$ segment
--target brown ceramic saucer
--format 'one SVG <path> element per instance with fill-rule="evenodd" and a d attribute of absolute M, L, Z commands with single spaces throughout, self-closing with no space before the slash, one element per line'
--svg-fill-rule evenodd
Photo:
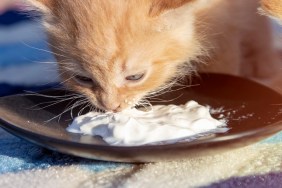
<path fill-rule="evenodd" d="M 69 105 L 75 101 L 66 101 L 41 110 L 34 109 L 34 105 L 45 102 L 56 102 L 55 97 L 47 97 L 31 95 L 18 95 L 6 97 L 0 99 L 0 107 L 1 127 L 13 134 L 29 141 L 50 149 L 65 153 L 88 158 L 110 161 L 131 162 L 148 162 L 170 160 L 175 160 L 200 156 L 204 156 L 216 154 L 252 144 L 270 136 L 282 130 L 282 99 L 281 95 L 266 87 L 245 79 L 237 77 L 218 74 L 203 74 L 198 78 L 194 78 L 193 87 L 177 90 L 161 97 L 165 99 L 176 99 L 168 103 L 180 104 L 192 99 L 197 101 L 201 104 L 210 106 L 216 108 L 224 107 L 225 112 L 223 114 L 228 117 L 228 125 L 230 129 L 228 132 L 207 136 L 194 141 L 174 144 L 131 147 L 116 147 L 105 144 L 101 139 L 83 135 L 68 133 L 65 129 L 71 121 L 71 116 L 69 112 L 64 113 L 60 120 L 56 119 L 48 123 L 45 122 L 60 113 Z M 61 90 L 51 90 L 42 93 L 51 96 L 61 96 L 69 93 Z M 220 114 L 214 114 L 214 118 L 220 116 Z M 41 107 L 48 106 L 44 103 Z M 75 108 L 76 113 L 80 110 Z"/>

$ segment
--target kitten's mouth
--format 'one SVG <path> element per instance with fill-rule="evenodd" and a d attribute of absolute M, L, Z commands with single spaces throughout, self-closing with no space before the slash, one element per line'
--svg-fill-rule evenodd
<path fill-rule="evenodd" d="M 120 112 L 125 109 L 122 109 L 124 108 L 119 107 L 111 109 L 102 104 L 101 105 L 98 101 L 98 104 L 94 103 L 92 103 L 94 107 L 95 106 L 96 109 L 103 113 L 108 113 L 106 112 L 115 113 Z"/>
<path fill-rule="evenodd" d="M 98 112 L 106 113 L 110 112 L 111 113 L 116 113 L 129 109 L 135 109 L 133 108 L 144 111 L 148 111 L 148 110 L 150 107 L 150 105 L 145 106 L 143 105 L 135 104 L 127 106 L 128 107 L 121 108 L 114 110 L 109 110 L 104 107 L 102 107 L 102 105 L 93 104 L 93 106 L 96 108 L 94 109 L 100 111 Z"/>
<path fill-rule="evenodd" d="M 116 105 L 117 107 L 109 105 L 103 104 L 104 103 L 98 100 L 92 101 L 94 100 L 89 99 L 90 102 L 95 109 L 96 110 L 103 113 L 111 112 L 115 113 L 130 109 L 150 109 L 151 105 L 148 103 L 144 104 L 140 98 L 140 100 L 134 99 L 128 100 L 130 99 L 125 99 L 120 105 Z"/>

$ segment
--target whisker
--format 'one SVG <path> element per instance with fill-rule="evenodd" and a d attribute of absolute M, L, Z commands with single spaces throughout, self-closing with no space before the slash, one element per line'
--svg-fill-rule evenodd
<path fill-rule="evenodd" d="M 62 85 L 69 81 L 70 80 L 77 76 L 77 74 L 73 73 L 70 77 L 59 83 Z"/>
<path fill-rule="evenodd" d="M 30 48 L 40 51 L 49 53 L 53 55 L 62 56 L 60 57 L 69 58 L 61 54 L 58 54 L 48 50 L 37 48 L 29 45 L 22 41 L 23 44 Z"/>
<path fill-rule="evenodd" d="M 44 122 L 47 123 L 48 123 L 57 118 L 58 118 L 58 123 L 60 120 L 62 115 L 76 107 L 81 106 L 79 105 L 84 104 L 82 103 L 78 101 L 79 102 L 76 102 L 71 106 L 66 109 L 61 113 L 46 121 Z"/>
<path fill-rule="evenodd" d="M 75 107 L 78 107 L 76 106 L 75 106 L 77 102 L 78 105 L 79 106 L 83 105 L 84 103 L 88 103 L 88 99 L 86 98 L 83 100 L 78 101 L 75 103 L 73 104 L 70 110 L 71 114 L 71 118 L 74 119 L 73 115 L 73 111 Z"/>
<path fill-rule="evenodd" d="M 28 93 L 21 94 L 21 95 L 26 96 L 34 96 L 43 97 L 57 99 L 68 97 L 73 96 L 77 96 L 81 94 L 74 93 L 65 95 L 48 95 L 40 93 L 39 93 L 32 91 L 24 91 Z"/>
<path fill-rule="evenodd" d="M 80 116 L 87 107 L 90 107 L 91 103 L 90 104 L 87 100 L 86 102 L 87 102 L 84 108 L 80 109 L 79 113 L 78 111 L 78 116 Z"/>
<path fill-rule="evenodd" d="M 47 41 L 44 42 L 49 46 L 62 52 L 63 53 L 65 53 L 65 51 L 57 46 L 52 45 L 52 44 Z"/>
<path fill-rule="evenodd" d="M 52 101 L 40 103 L 33 106 L 28 110 L 42 110 L 55 105 L 61 103 L 72 99 L 72 101 L 76 99 L 79 99 L 83 97 L 84 96 L 81 96 L 77 97 L 71 97 L 64 99 L 56 101 Z M 40 106 L 45 104 L 46 104 L 48 105 L 43 107 L 37 108 L 34 107 L 38 107 Z"/>
<path fill-rule="evenodd" d="M 172 102 L 182 97 L 183 95 L 184 94 L 180 94 L 180 95 L 172 99 L 167 100 L 163 99 L 155 100 L 157 99 L 151 100 L 151 98 L 147 98 L 150 102 L 163 103 Z"/>

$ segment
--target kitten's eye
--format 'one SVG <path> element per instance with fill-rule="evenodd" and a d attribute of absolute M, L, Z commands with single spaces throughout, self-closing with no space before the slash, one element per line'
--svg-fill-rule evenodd
<path fill-rule="evenodd" d="M 126 79 L 126 80 L 131 81 L 137 81 L 141 80 L 144 76 L 146 74 L 142 73 L 144 74 L 139 74 L 127 76 Z"/>
<path fill-rule="evenodd" d="M 93 80 L 91 78 L 83 76 L 78 75 L 74 77 L 76 81 L 82 84 L 91 85 L 93 85 Z"/>

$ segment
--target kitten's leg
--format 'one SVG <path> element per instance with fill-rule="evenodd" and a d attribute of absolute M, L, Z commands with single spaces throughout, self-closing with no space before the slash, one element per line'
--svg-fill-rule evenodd
<path fill-rule="evenodd" d="M 210 53 L 210 56 L 207 61 L 204 65 L 199 64 L 199 72 L 206 72 L 221 73 L 235 75 L 240 75 L 240 67 L 242 59 L 242 55 L 240 47 L 240 36 L 235 32 L 231 32 L 229 33 L 224 33 L 224 35 L 222 35 L 218 36 L 213 42 L 210 43 L 214 46 L 211 46 L 212 49 Z"/>
<path fill-rule="evenodd" d="M 282 92 L 282 64 L 280 56 L 278 54 L 277 50 L 274 49 L 272 33 L 271 26 L 267 19 L 264 17 L 259 17 L 256 23 L 256 27 L 246 35 L 242 44 L 242 48 L 243 62 L 241 68 L 241 74 L 246 77 L 253 79 L 269 86 L 273 88 Z"/>

